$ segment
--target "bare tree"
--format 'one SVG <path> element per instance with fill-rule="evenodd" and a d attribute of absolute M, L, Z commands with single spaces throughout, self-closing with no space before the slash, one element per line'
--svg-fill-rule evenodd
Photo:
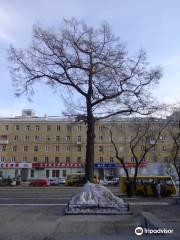
<path fill-rule="evenodd" d="M 16 95 L 18 96 L 25 92 L 30 97 L 33 93 L 33 87 L 34 83 L 41 81 L 48 85 L 54 89 L 60 88 L 60 91 L 63 95 L 66 102 L 70 102 L 71 108 L 71 114 L 77 116 L 83 116 L 83 120 L 87 123 L 87 135 L 86 162 L 85 171 L 87 180 L 93 180 L 94 151 L 95 131 L 94 133 L 95 120 L 105 118 L 119 114 L 124 114 L 129 115 L 133 113 L 148 114 L 154 110 L 153 100 L 149 89 L 162 77 L 160 68 L 148 69 L 148 64 L 146 58 L 146 53 L 141 49 L 136 56 L 130 57 L 125 46 L 118 38 L 114 36 L 109 25 L 105 22 L 97 29 L 88 26 L 84 23 L 71 18 L 71 20 L 65 20 L 58 29 L 44 29 L 38 25 L 33 27 L 33 38 L 32 45 L 26 50 L 20 50 L 16 49 L 12 46 L 9 51 L 9 59 L 11 62 L 11 72 L 16 90 Z"/>
<path fill-rule="evenodd" d="M 166 119 L 148 118 L 132 118 L 134 119 L 129 119 L 129 131 L 131 132 L 131 136 L 129 136 L 129 148 L 131 153 L 133 157 L 134 169 L 135 170 L 133 176 L 132 185 L 134 189 L 134 193 L 136 190 L 136 180 L 139 168 L 144 162 L 145 160 L 147 164 L 148 158 L 147 156 L 153 148 L 155 148 L 162 135 L 163 131 L 166 129 L 168 122 Z M 128 168 L 126 167 L 126 163 L 124 158 L 120 157 L 120 155 L 118 150 L 118 146 L 113 139 L 112 132 L 112 130 L 110 130 L 111 141 L 114 147 L 115 151 L 116 158 L 119 160 L 125 172 L 128 183 L 130 181 L 129 176 Z"/>
<path fill-rule="evenodd" d="M 168 119 L 170 119 L 170 123 L 168 128 L 169 130 L 170 135 L 173 141 L 172 147 L 170 153 L 170 162 L 172 162 L 176 170 L 179 182 L 179 197 L 180 195 L 180 112 L 176 112 Z"/>

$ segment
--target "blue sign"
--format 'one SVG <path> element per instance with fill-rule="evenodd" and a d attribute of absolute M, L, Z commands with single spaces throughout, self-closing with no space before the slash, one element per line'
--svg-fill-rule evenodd
<path fill-rule="evenodd" d="M 111 168 L 116 168 L 116 164 L 114 163 L 95 163 L 94 166 L 94 168 L 108 168 L 113 169 Z"/>

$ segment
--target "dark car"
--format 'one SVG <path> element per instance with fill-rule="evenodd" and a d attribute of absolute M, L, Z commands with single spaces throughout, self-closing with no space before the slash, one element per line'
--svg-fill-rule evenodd
<path fill-rule="evenodd" d="M 8 178 L 4 179 L 1 179 L 0 182 L 0 186 L 11 186 L 12 184 L 12 179 Z"/>

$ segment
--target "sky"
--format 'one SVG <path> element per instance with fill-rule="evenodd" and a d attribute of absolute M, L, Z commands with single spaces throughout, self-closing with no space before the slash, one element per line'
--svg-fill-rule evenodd
<path fill-rule="evenodd" d="M 173 103 L 180 102 L 180 16 L 179 12 L 180 8 L 180 0 L 152 0 L 148 1 L 142 0 L 51 0 L 0 0 L 0 87 L 0 117 L 13 117 L 21 114 L 22 109 L 34 109 L 37 116 L 42 116 L 46 114 L 50 116 L 60 116 L 65 109 L 63 101 L 59 93 L 55 93 L 46 86 L 38 84 L 35 88 L 35 94 L 30 103 L 26 96 L 23 95 L 18 98 L 13 95 L 15 91 L 9 71 L 9 63 L 7 59 L 7 51 L 11 43 L 18 48 L 26 48 L 31 44 L 32 28 L 33 24 L 40 23 L 45 27 L 58 26 L 64 18 L 69 19 L 74 17 L 80 20 L 84 20 L 87 24 L 97 27 L 104 21 L 110 24 L 115 35 L 120 37 L 121 40 L 127 44 L 127 48 L 130 53 L 135 53 L 141 48 L 145 49 L 147 53 L 149 62 L 151 66 L 161 66 L 163 69 L 163 76 L 158 86 L 152 92 L 159 102 Z"/>

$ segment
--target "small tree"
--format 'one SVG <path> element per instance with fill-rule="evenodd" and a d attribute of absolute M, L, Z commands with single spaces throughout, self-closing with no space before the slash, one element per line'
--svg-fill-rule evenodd
<path fill-rule="evenodd" d="M 146 164 L 148 160 L 147 156 L 153 148 L 155 148 L 163 132 L 167 126 L 167 121 L 163 119 L 147 118 L 135 118 L 133 119 L 129 119 L 130 124 L 129 125 L 129 126 L 131 130 L 131 135 L 129 141 L 129 148 L 134 160 L 134 173 L 132 183 L 133 189 L 135 193 L 136 190 L 136 180 L 139 168 L 142 163 L 146 160 Z M 112 130 L 110 130 L 111 140 L 115 150 L 116 157 L 120 162 L 125 172 L 128 183 L 130 181 L 129 176 L 128 168 L 126 167 L 126 163 L 124 158 L 120 157 L 120 156 L 117 145 L 113 139 L 112 132 Z"/>
<path fill-rule="evenodd" d="M 64 98 L 69 104 L 70 114 L 74 116 L 83 116 L 83 120 L 87 123 L 87 135 L 86 160 L 85 171 L 87 180 L 93 181 L 94 153 L 95 129 L 95 120 L 105 118 L 119 114 L 125 114 L 129 115 L 135 112 L 142 114 L 150 114 L 154 109 L 153 101 L 149 90 L 152 85 L 156 84 L 161 77 L 161 73 L 160 68 L 148 69 L 145 52 L 142 49 L 134 58 L 129 56 L 125 46 L 118 38 L 114 36 L 108 23 L 103 23 L 99 28 L 95 29 L 86 25 L 86 24 L 73 19 L 71 20 L 65 20 L 58 29 L 44 29 L 38 25 L 33 28 L 33 41 L 31 46 L 26 50 L 19 50 L 11 47 L 9 51 L 9 59 L 12 63 L 11 72 L 16 89 L 16 95 L 18 96 L 25 92 L 29 97 L 33 92 L 33 84 L 40 81 L 48 85 L 54 89 L 59 88 L 62 94 L 64 93 Z"/>

